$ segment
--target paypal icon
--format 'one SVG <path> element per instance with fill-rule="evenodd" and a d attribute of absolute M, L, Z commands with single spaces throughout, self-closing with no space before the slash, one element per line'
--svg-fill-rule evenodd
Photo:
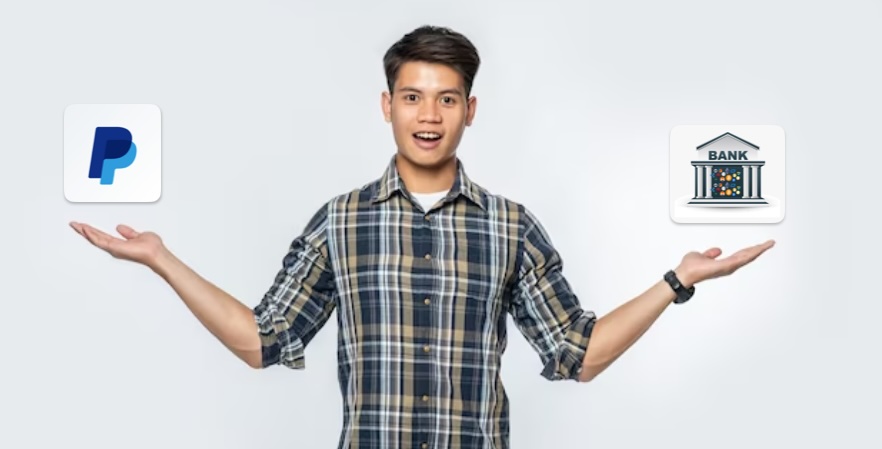
<path fill-rule="evenodd" d="M 162 151 L 161 112 L 158 106 L 153 104 L 71 104 L 64 109 L 64 195 L 67 201 L 74 203 L 151 203 L 159 200 L 162 193 Z"/>
<path fill-rule="evenodd" d="M 113 185 L 115 171 L 128 167 L 134 162 L 137 153 L 137 149 L 130 131 L 121 127 L 96 127 L 95 132 L 88 178 L 100 178 L 100 185 Z"/>

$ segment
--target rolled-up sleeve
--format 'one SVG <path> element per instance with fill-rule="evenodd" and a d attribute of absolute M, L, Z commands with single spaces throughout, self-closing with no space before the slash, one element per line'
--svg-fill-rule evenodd
<path fill-rule="evenodd" d="M 291 243 L 273 283 L 258 305 L 252 309 L 258 328 L 262 349 L 262 367 L 278 364 L 294 369 L 303 369 L 305 365 L 304 349 L 328 320 L 335 307 L 336 295 L 335 281 L 328 257 L 326 235 L 328 215 L 323 207 L 312 218 L 301 235 Z"/>
<path fill-rule="evenodd" d="M 559 254 L 553 246 L 548 234 L 533 214 L 525 208 L 522 213 L 524 230 L 520 252 L 520 265 L 510 304 L 510 312 L 518 328 L 538 354 L 543 365 L 541 375 L 549 380 L 569 380 L 578 378 L 588 343 L 596 321 L 594 312 L 583 309 L 577 297 L 563 274 L 563 263 Z"/>

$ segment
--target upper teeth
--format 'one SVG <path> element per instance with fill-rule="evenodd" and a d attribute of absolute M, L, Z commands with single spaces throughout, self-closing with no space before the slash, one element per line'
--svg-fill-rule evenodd
<path fill-rule="evenodd" d="M 440 134 L 429 132 L 421 132 L 416 134 L 418 137 L 423 138 L 439 138 Z"/>

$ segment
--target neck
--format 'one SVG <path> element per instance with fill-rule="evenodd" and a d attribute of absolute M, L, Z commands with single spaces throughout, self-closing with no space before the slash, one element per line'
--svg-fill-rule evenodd
<path fill-rule="evenodd" d="M 404 184 L 411 193 L 433 193 L 450 190 L 455 180 L 457 171 L 457 165 L 456 158 L 452 157 L 438 166 L 430 167 L 425 167 L 416 165 L 408 161 L 400 155 L 396 155 L 396 166 L 400 176 Z"/>

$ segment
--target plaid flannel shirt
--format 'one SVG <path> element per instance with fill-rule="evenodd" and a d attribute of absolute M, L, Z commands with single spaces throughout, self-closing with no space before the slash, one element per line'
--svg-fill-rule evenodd
<path fill-rule="evenodd" d="M 301 235 L 294 239 L 271 288 L 253 310 L 262 342 L 262 366 L 280 364 L 295 369 L 305 368 L 304 349 L 336 310 L 338 333 L 338 367 L 344 422 L 338 448 L 423 449 L 509 448 L 509 402 L 500 377 L 500 362 L 507 343 L 506 320 L 508 314 L 539 356 L 544 377 L 550 380 L 576 379 L 596 318 L 594 312 L 583 310 L 562 273 L 562 261 L 538 219 L 522 205 L 483 189 L 466 176 L 462 162 L 457 159 L 457 177 L 447 196 L 426 211 L 413 200 L 398 174 L 394 157 L 381 178 L 354 191 L 333 198 L 316 212 Z"/>

